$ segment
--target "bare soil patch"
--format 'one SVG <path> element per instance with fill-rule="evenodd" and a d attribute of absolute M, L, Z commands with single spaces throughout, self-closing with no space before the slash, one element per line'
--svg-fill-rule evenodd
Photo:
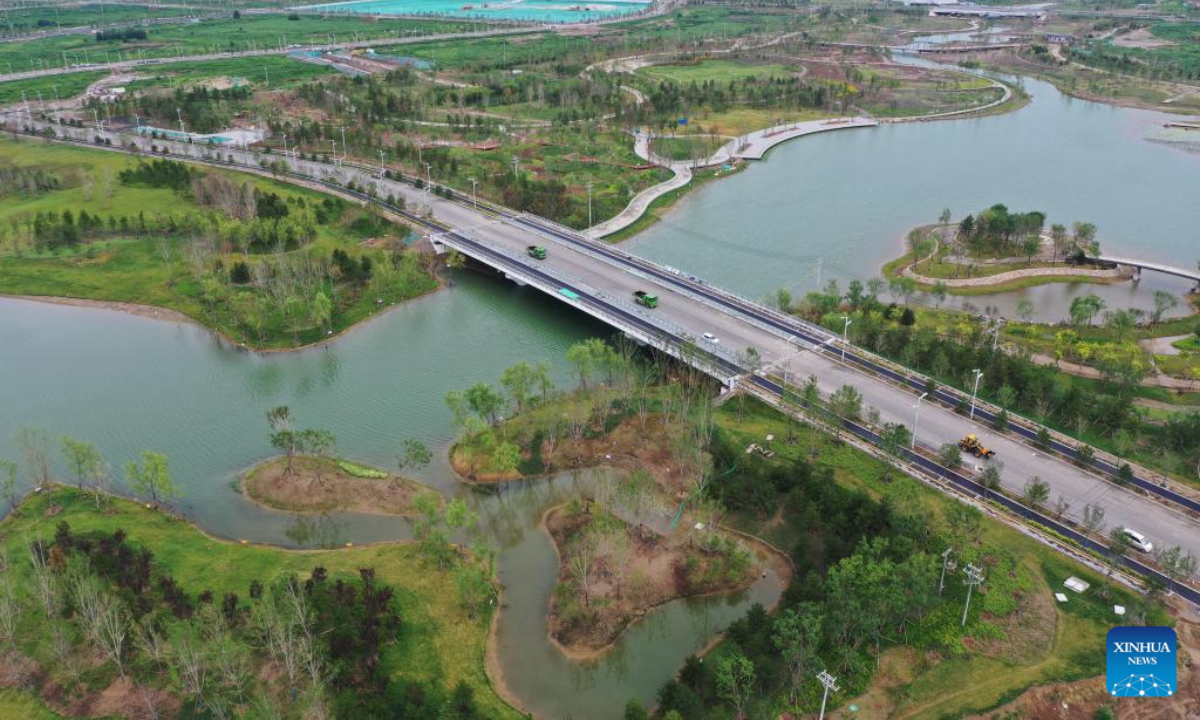
<path fill-rule="evenodd" d="M 241 488 L 247 497 L 264 506 L 282 510 L 313 513 L 337 510 L 390 515 L 414 515 L 413 501 L 423 487 L 414 481 L 394 475 L 383 478 L 359 478 L 345 471 L 331 458 L 303 456 L 293 458 L 289 474 L 286 457 L 276 457 L 256 466 L 242 476 Z"/>

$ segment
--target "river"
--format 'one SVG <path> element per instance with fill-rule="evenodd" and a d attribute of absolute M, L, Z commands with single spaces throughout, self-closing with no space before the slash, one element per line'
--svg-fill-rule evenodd
<path fill-rule="evenodd" d="M 180 507 L 206 530 L 224 536 L 293 546 L 406 538 L 412 530 L 406 520 L 374 516 L 339 515 L 307 520 L 249 505 L 232 488 L 237 472 L 270 454 L 264 412 L 275 405 L 289 404 L 299 426 L 325 427 L 335 433 L 345 457 L 393 467 L 400 440 L 416 437 L 442 452 L 417 478 L 449 494 L 469 496 L 484 520 L 481 530 L 501 547 L 499 569 L 506 587 L 498 649 L 507 685 L 529 708 L 546 717 L 612 718 L 631 696 L 648 702 L 684 659 L 755 602 L 771 603 L 779 593 L 773 576 L 732 598 L 673 603 L 632 628 L 613 653 L 592 664 L 566 661 L 545 639 L 545 607 L 554 583 L 554 549 L 536 526 L 544 509 L 571 495 L 576 485 L 604 481 L 604 473 L 585 473 L 525 484 L 494 497 L 469 493 L 450 473 L 443 455 L 453 436 L 443 394 L 480 380 L 495 381 L 504 367 L 519 360 L 563 362 L 568 344 L 608 330 L 527 288 L 466 272 L 451 272 L 452 286 L 392 310 L 328 345 L 294 353 L 254 355 L 226 345 L 199 327 L 91 309 L 0 299 L 0 457 L 17 458 L 13 431 L 27 425 L 94 441 L 114 468 L 113 476 L 145 447 L 165 452 L 185 494 Z M 895 125 L 815 136 L 779 147 L 761 164 L 695 192 L 660 224 L 632 242 L 630 248 L 755 297 L 785 285 L 801 291 L 816 287 L 816 258 L 823 258 L 823 279 L 868 278 L 901 249 L 903 235 L 913 225 L 932 222 L 947 205 L 959 215 L 1002 201 L 1017 210 L 1042 209 L 1055 221 L 1092 220 L 1108 250 L 1192 265 L 1200 208 L 1193 198 L 1200 158 L 1144 141 L 1161 115 L 1068 99 L 1046 83 L 1025 81 L 1034 103 L 1016 112 L 989 118 Z M 1059 284 L 971 302 L 1011 307 L 1020 296 L 1034 299 L 1044 317 L 1060 319 L 1064 300 L 1079 288 Z M 1147 303 L 1148 288 L 1184 286 L 1148 276 L 1140 285 L 1082 286 L 1104 295 L 1111 307 Z"/>
<path fill-rule="evenodd" d="M 738 174 L 704 186 L 681 201 L 666 218 L 628 243 L 629 250 L 678 267 L 754 298 L 787 287 L 796 297 L 818 288 L 818 260 L 821 285 L 836 277 L 844 291 L 849 281 L 879 276 L 882 264 L 903 254 L 905 234 L 914 226 L 936 222 L 945 207 L 957 218 L 1001 202 L 1014 211 L 1043 210 L 1051 223 L 1094 222 L 1104 251 L 1192 268 L 1200 258 L 1200 206 L 1194 195 L 1200 181 L 1200 156 L 1148 141 L 1170 116 L 1069 98 L 1047 82 L 1024 79 L 1022 85 L 1034 100 L 1018 111 L 982 118 L 886 124 L 871 128 L 819 134 L 776 147 L 763 161 Z M 1071 296 L 1092 292 L 1103 297 L 1109 308 L 1152 308 L 1154 289 L 1183 293 L 1191 286 L 1183 280 L 1146 272 L 1140 283 L 1046 285 L 1010 293 L 951 298 L 950 307 L 994 305 L 1011 317 L 1020 299 L 1033 300 L 1039 321 L 1064 321 Z"/>

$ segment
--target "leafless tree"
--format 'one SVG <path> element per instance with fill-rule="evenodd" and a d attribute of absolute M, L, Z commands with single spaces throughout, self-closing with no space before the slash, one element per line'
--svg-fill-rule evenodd
<path fill-rule="evenodd" d="M 6 569 L 0 573 L 0 641 L 6 644 L 10 650 L 16 652 L 16 640 L 21 613 L 21 606 L 17 597 L 12 574 Z"/>
<path fill-rule="evenodd" d="M 59 584 L 56 577 L 48 565 L 44 550 L 39 541 L 27 541 L 27 549 L 32 566 L 32 573 L 33 577 L 32 588 L 47 618 L 53 620 L 57 615 L 57 610 L 59 606 Z"/>
<path fill-rule="evenodd" d="M 584 596 L 585 606 L 590 606 L 590 588 L 591 574 L 596 546 L 596 541 L 592 534 L 585 528 L 571 546 L 568 558 L 568 568 Z"/>
<path fill-rule="evenodd" d="M 24 427 L 17 430 L 17 443 L 21 450 L 26 463 L 26 468 L 32 483 L 35 487 L 48 484 L 51 480 L 49 465 L 50 451 L 50 442 L 46 431 L 42 429 Z"/>

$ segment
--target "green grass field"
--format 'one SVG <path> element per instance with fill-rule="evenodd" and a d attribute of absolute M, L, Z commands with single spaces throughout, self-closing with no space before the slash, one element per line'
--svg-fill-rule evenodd
<path fill-rule="evenodd" d="M 484 655 L 490 617 L 470 618 L 453 599 L 457 596 L 451 573 L 435 571 L 411 544 L 385 543 L 367 547 L 317 551 L 293 552 L 262 546 L 242 545 L 210 538 L 189 524 L 121 498 L 114 500 L 109 508 L 97 511 L 90 498 L 71 489 L 61 488 L 31 497 L 0 525 L 4 540 L 0 546 L 12 561 L 11 571 L 27 578 L 30 563 L 16 560 L 24 556 L 26 539 L 52 536 L 51 524 L 66 521 L 74 532 L 125 530 L 131 543 L 153 550 L 154 558 L 193 597 L 207 589 L 221 597 L 227 592 L 245 596 L 252 579 L 265 583 L 288 574 L 306 577 L 314 566 L 324 566 L 333 575 L 357 575 L 359 568 L 374 567 L 380 580 L 393 586 L 403 619 L 398 639 L 383 654 L 382 663 L 392 678 L 430 683 L 450 689 L 461 680 L 472 687 L 483 716 L 501 718 L 521 717 L 495 694 L 484 672 Z M 46 632 L 39 617 L 30 611 L 22 624 L 21 650 L 51 669 L 55 667 L 44 641 Z M 0 694 L 0 716 L 9 717 L 56 718 L 28 696 L 6 691 Z M 5 714 L 6 707 L 19 711 L 17 715 Z"/>
<path fill-rule="evenodd" d="M 0 105 L 14 104 L 26 99 L 30 104 L 30 111 L 36 114 L 39 104 L 38 94 L 41 93 L 41 99 L 48 102 L 56 98 L 64 99 L 81 95 L 89 86 L 107 75 L 107 71 L 85 71 L 54 76 L 31 78 L 0 83 Z"/>
<path fill-rule="evenodd" d="M 38 69 L 44 63 L 50 67 L 62 67 L 67 64 L 114 62 L 122 59 L 153 58 L 247 50 L 292 45 L 326 44 L 387 38 L 401 38 L 474 29 L 478 23 L 436 20 L 373 20 L 351 16 L 322 17 L 305 15 L 296 20 L 288 20 L 284 14 L 247 15 L 239 19 L 219 19 L 146 27 L 146 40 L 97 42 L 91 34 L 58 36 L 27 41 L 0 44 L 0 68 L 11 62 L 15 71 Z"/>
<path fill-rule="evenodd" d="M 707 60 L 698 63 L 688 64 L 657 65 L 639 69 L 638 74 L 656 81 L 666 81 L 682 84 L 712 82 L 726 86 L 730 82 L 754 78 L 764 81 L 773 78 L 794 75 L 797 71 L 779 63 L 763 64 L 750 64 L 727 60 Z"/>
<path fill-rule="evenodd" d="M 57 296 L 145 304 L 176 310 L 230 337 L 254 346 L 287 347 L 318 340 L 327 336 L 318 326 L 295 333 L 286 332 L 277 313 L 270 314 L 262 340 L 248 335 L 226 303 L 205 305 L 202 290 L 186 264 L 183 238 L 171 239 L 173 261 L 169 266 L 164 262 L 158 242 L 153 237 L 112 239 L 83 244 L 69 253 L 33 255 L 30 251 L 0 253 L 0 294 Z M 0 156 L 20 166 L 38 166 L 72 180 L 67 187 L 30 197 L 15 194 L 0 200 L 0 232 L 7 234 L 13 221 L 23 222 L 40 212 L 83 209 L 104 216 L 136 216 L 141 212 L 198 210 L 193 202 L 168 189 L 121 185 L 115 178 L 119 171 L 139 161 L 128 155 L 28 140 L 1 139 Z M 336 334 L 393 304 L 437 288 L 436 280 L 426 272 L 403 265 L 402 282 L 382 289 L 345 296 L 347 303 L 332 315 L 332 329 Z M 317 240 L 309 246 L 296 251 L 329 255 L 337 246 L 359 256 L 357 244 L 362 238 L 350 227 L 361 212 L 353 209 L 345 213 L 345 222 L 318 226 Z M 326 196 L 316 192 L 253 175 L 206 169 L 287 198 L 318 202 Z M 224 258 L 228 265 L 242 257 L 231 255 Z M 385 229 L 401 232 L 398 227 L 385 224 Z"/>

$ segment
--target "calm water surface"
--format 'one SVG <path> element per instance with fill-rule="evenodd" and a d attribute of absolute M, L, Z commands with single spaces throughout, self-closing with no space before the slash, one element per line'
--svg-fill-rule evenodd
<path fill-rule="evenodd" d="M 200 328 L 102 311 L 0 299 L 0 457 L 17 457 L 12 434 L 22 425 L 94 440 L 114 468 L 113 476 L 145 447 L 165 452 L 185 494 L 180 506 L 207 530 L 228 537 L 295 545 L 327 545 L 409 537 L 412 528 L 402 519 L 352 515 L 305 518 L 259 509 L 243 501 L 231 486 L 238 472 L 270 454 L 264 412 L 275 405 L 289 404 L 299 426 L 325 427 L 337 434 L 342 455 L 391 468 L 401 439 L 417 438 L 444 452 L 418 478 L 449 494 L 467 494 L 481 513 L 483 532 L 501 546 L 500 571 L 507 588 L 498 644 L 508 685 L 533 710 L 548 717 L 609 718 L 632 696 L 648 701 L 685 658 L 754 602 L 771 603 L 779 592 L 773 577 L 732 598 L 673 603 L 631 630 L 615 652 L 590 665 L 567 662 L 545 641 L 545 606 L 556 577 L 553 549 L 538 524 L 542 511 L 608 476 L 603 472 L 570 474 L 509 489 L 498 496 L 470 495 L 445 467 L 444 451 L 453 436 L 443 394 L 480 380 L 495 381 L 504 367 L 521 359 L 559 364 L 570 343 L 608 330 L 532 291 L 495 279 L 456 272 L 453 286 L 385 314 L 326 347 L 260 357 L 228 347 Z M 820 135 L 779 147 L 763 163 L 699 191 L 632 245 L 635 250 L 756 297 L 785 286 L 799 293 L 816 287 L 816 258 L 823 258 L 823 280 L 872 277 L 883 262 L 899 253 L 908 228 L 935 220 L 945 206 L 959 216 L 1000 201 L 1017 210 L 1042 209 L 1052 222 L 1095 221 L 1107 250 L 1191 266 L 1200 254 L 1197 238 L 1200 158 L 1144 141 L 1162 116 L 1072 100 L 1042 82 L 1025 82 L 1035 101 L 1021 111 L 991 118 L 897 125 Z M 1022 297 L 1033 298 L 1045 319 L 1059 319 L 1076 286 L 1056 285 L 971 302 L 1010 308 Z M 1111 307 L 1148 303 L 1151 288 L 1186 289 L 1186 285 L 1149 277 L 1139 285 L 1080 286 L 1104 295 Z"/>

